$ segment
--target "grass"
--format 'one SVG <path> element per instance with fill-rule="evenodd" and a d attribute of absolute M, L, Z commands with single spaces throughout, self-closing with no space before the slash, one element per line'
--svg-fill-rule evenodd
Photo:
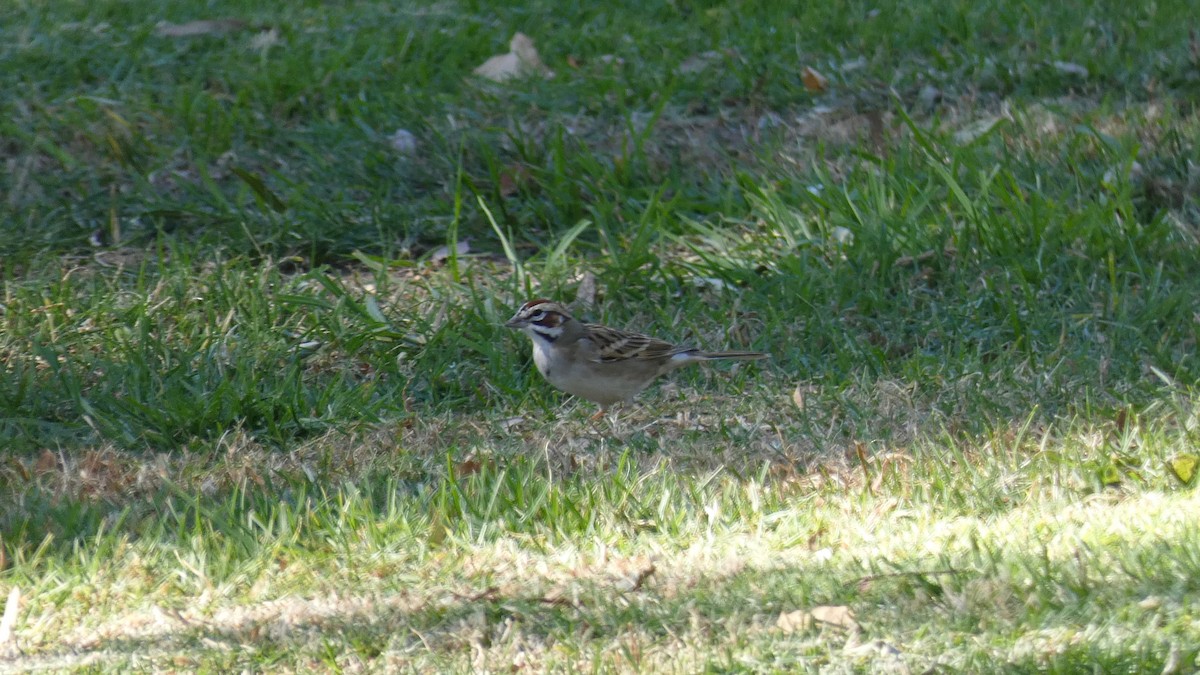
<path fill-rule="evenodd" d="M 0 42 L 0 223 L 0 591 L 18 589 L 0 670 L 277 670 L 918 671 L 1185 672 L 1198 666 L 1196 513 L 1198 227 L 1197 51 L 1188 2 L 1096 3 L 1084 10 L 1003 2 L 786 7 L 769 3 L 563 6 L 534 2 L 499 9 L 474 3 L 254 4 L 19 3 L 8 8 Z M 534 374 L 525 341 L 499 325 L 533 294 L 572 300 L 587 318 L 708 346 L 768 350 L 770 362 L 683 372 L 602 424 Z M 519 30 L 531 35 L 554 77 L 485 84 L 469 74 Z M 163 36 L 159 22 L 237 18 L 191 38 Z M 805 65 L 829 78 L 825 91 L 805 85 Z M 415 149 L 393 146 L 397 129 L 413 134 Z"/>

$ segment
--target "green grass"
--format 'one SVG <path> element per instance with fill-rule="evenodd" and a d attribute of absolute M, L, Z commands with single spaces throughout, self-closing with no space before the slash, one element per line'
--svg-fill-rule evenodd
<path fill-rule="evenodd" d="M 851 671 L 1186 672 L 1199 666 L 1196 458 L 1200 264 L 1198 69 L 1190 3 L 1094 3 L 1088 10 L 998 2 L 858 4 L 695 3 L 490 6 L 483 4 L 161 2 L 16 3 L 0 23 L 0 541 L 0 591 L 20 593 L 0 670 L 342 670 Z M 588 423 L 593 408 L 554 392 L 533 370 L 525 339 L 500 327 L 519 302 L 535 294 L 574 301 L 591 277 L 597 297 L 578 308 L 587 318 L 712 347 L 770 351 L 771 361 L 680 373 L 607 422 Z M 489 85 L 469 73 L 522 30 L 556 76 Z M 159 35 L 158 23 L 232 18 L 245 27 L 186 39 Z M 856 626 L 787 623 L 821 605 L 851 608 Z M 807 65 L 830 79 L 827 91 L 809 91 L 800 75 Z M 411 154 L 390 145 L 398 128 L 417 138 Z"/>

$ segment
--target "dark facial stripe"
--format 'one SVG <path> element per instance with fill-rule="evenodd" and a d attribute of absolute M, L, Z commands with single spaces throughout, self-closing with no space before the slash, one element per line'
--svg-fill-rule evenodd
<path fill-rule="evenodd" d="M 556 326 L 545 326 L 540 323 L 534 323 L 532 328 L 535 335 L 548 343 L 553 343 L 561 336 L 562 330 Z"/>

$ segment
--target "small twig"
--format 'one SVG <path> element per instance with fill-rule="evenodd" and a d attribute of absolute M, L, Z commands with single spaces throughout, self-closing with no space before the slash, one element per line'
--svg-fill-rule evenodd
<path fill-rule="evenodd" d="M 543 597 L 538 599 L 539 603 L 555 606 L 569 607 L 573 609 L 580 609 L 579 605 L 564 597 Z"/>
<path fill-rule="evenodd" d="M 864 444 L 861 442 L 855 442 L 854 446 L 864 474 L 865 482 L 864 484 L 869 494 L 873 495 L 871 475 L 868 461 L 864 449 Z"/>
<path fill-rule="evenodd" d="M 460 599 L 469 602 L 474 602 L 482 600 L 493 600 L 500 589 L 496 586 L 490 586 L 482 591 L 469 595 L 462 594 L 452 591 L 451 594 Z"/>
<path fill-rule="evenodd" d="M 410 626 L 409 630 L 416 635 L 423 645 L 425 646 L 426 650 L 432 653 L 434 651 L 432 647 L 423 634 Z"/>
<path fill-rule="evenodd" d="M 639 571 L 633 581 L 632 586 L 628 591 L 631 592 L 639 590 L 647 579 L 655 573 L 656 569 L 655 565 L 651 564 Z"/>

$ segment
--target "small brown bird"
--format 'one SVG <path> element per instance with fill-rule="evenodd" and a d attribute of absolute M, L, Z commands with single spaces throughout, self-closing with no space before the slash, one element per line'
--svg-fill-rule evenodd
<path fill-rule="evenodd" d="M 539 371 L 553 386 L 565 392 L 599 404 L 601 409 L 594 418 L 602 416 L 612 404 L 630 400 L 658 377 L 688 364 L 716 360 L 757 360 L 769 357 L 765 353 L 745 351 L 707 352 L 697 348 L 680 346 L 645 335 L 579 321 L 561 304 L 545 299 L 536 299 L 525 302 L 504 326 L 526 332 L 532 341 L 534 361 Z"/>

